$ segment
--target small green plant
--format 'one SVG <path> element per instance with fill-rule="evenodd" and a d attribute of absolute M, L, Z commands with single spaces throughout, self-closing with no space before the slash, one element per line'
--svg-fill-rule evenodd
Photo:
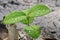
<path fill-rule="evenodd" d="M 48 14 L 51 10 L 46 6 L 42 4 L 38 4 L 34 6 L 27 10 L 15 11 L 11 12 L 10 14 L 6 15 L 4 20 L 3 21 L 4 24 L 14 24 L 18 22 L 20 22 L 27 25 L 28 26 L 24 28 L 26 29 L 24 29 L 27 34 L 33 38 L 36 38 L 34 39 L 38 38 L 41 33 L 41 28 L 37 25 L 30 25 L 33 21 L 34 17 L 41 16 Z"/>

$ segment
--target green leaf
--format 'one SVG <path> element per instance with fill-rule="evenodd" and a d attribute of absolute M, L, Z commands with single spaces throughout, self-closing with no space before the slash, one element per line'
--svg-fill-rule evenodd
<path fill-rule="evenodd" d="M 31 24 L 33 22 L 34 18 L 35 17 L 29 17 L 29 24 Z M 22 22 L 23 24 L 27 24 L 28 23 L 27 18 L 26 19 L 19 21 Z M 26 17 L 28 13 L 28 9 L 26 10 L 22 10 L 22 13 L 23 11 L 26 15 Z"/>
<path fill-rule="evenodd" d="M 29 24 L 31 24 L 33 22 L 34 18 L 35 17 L 29 17 Z M 26 19 L 19 21 L 22 22 L 23 24 L 27 24 L 28 23 L 27 18 Z"/>
<path fill-rule="evenodd" d="M 4 24 L 13 24 L 19 22 L 24 19 L 26 19 L 25 13 L 21 11 L 14 11 L 10 13 L 11 14 L 6 15 L 4 20 L 3 21 Z"/>
<path fill-rule="evenodd" d="M 51 10 L 45 5 L 42 4 L 38 4 L 36 5 L 31 8 L 30 8 L 28 13 L 30 14 L 28 15 L 32 17 L 33 15 L 33 17 L 38 16 L 42 16 L 48 14 Z"/>
<path fill-rule="evenodd" d="M 27 10 L 20 10 L 25 13 L 27 17 L 28 12 L 28 8 Z"/>
<path fill-rule="evenodd" d="M 24 29 L 27 34 L 33 38 L 38 38 L 41 33 L 41 28 L 39 26 L 35 25 L 33 26 L 25 27 L 25 29 Z"/>

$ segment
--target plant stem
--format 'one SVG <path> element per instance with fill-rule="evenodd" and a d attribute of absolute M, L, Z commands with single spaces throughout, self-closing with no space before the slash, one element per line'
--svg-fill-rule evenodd
<path fill-rule="evenodd" d="M 27 25 L 30 26 L 29 23 L 29 16 L 27 16 Z"/>
<path fill-rule="evenodd" d="M 16 25 L 8 25 L 7 28 L 8 28 L 9 36 L 9 40 L 18 40 L 18 32 L 16 28 Z"/>

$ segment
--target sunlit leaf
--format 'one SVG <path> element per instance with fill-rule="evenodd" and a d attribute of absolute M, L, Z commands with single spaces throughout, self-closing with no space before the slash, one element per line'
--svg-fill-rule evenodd
<path fill-rule="evenodd" d="M 10 14 L 6 15 L 4 20 L 3 21 L 4 24 L 13 24 L 19 22 L 23 22 L 21 23 L 27 24 L 27 16 L 29 16 L 29 23 L 32 23 L 34 18 L 34 17 L 39 16 L 41 16 L 47 14 L 51 11 L 48 7 L 42 4 L 38 4 L 36 5 L 31 8 L 27 10 L 15 11 L 11 12 Z"/>
<path fill-rule="evenodd" d="M 25 13 L 20 11 L 14 11 L 10 13 L 11 14 L 6 15 L 4 20 L 3 21 L 4 24 L 13 24 L 19 22 L 24 19 L 26 19 Z"/>
<path fill-rule="evenodd" d="M 25 32 L 30 36 L 33 38 L 38 38 L 40 36 L 41 32 L 41 28 L 39 26 L 33 25 L 35 26 L 31 26 L 25 27 Z"/>
<path fill-rule="evenodd" d="M 34 17 L 37 16 L 42 16 L 47 14 L 51 11 L 46 5 L 40 4 L 38 4 L 36 5 L 31 8 L 30 8 L 29 12 L 29 16 L 33 17 L 32 16 Z"/>
<path fill-rule="evenodd" d="M 33 22 L 34 18 L 35 17 L 29 17 L 29 24 L 31 24 Z M 22 22 L 23 24 L 27 24 L 28 22 L 27 17 L 26 19 L 19 21 Z"/>
<path fill-rule="evenodd" d="M 25 10 L 20 10 L 25 13 L 27 17 L 28 11 L 29 9 Z"/>
<path fill-rule="evenodd" d="M 26 18 L 26 19 L 19 21 L 22 22 L 23 24 L 27 24 L 28 22 L 27 17 Z M 33 22 L 34 18 L 35 17 L 29 17 L 29 24 L 31 24 Z M 22 13 L 23 11 L 26 15 L 27 16 L 28 12 L 28 10 L 22 10 Z"/>

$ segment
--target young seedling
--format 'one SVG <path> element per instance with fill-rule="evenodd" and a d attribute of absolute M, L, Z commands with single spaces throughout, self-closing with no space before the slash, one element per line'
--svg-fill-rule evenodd
<path fill-rule="evenodd" d="M 24 30 L 31 37 L 35 39 L 38 38 L 41 33 L 41 28 L 38 25 L 30 25 L 33 22 L 34 17 L 41 16 L 48 14 L 51 11 L 48 7 L 42 4 L 38 4 L 34 6 L 27 10 L 21 10 L 21 11 L 14 11 L 9 14 L 5 16 L 5 19 L 3 21 L 4 24 L 14 24 L 20 22 L 27 25 L 27 27 L 24 28 Z M 12 38 L 12 34 L 15 34 L 15 32 L 17 32 L 17 31 L 15 31 L 16 30 L 16 27 L 10 27 L 10 30 L 9 30 L 9 28 L 8 28 L 8 31 L 15 31 L 15 32 L 9 32 L 9 35 L 11 35 L 10 37 L 11 37 L 10 40 L 14 39 L 15 40 L 15 37 Z M 18 35 L 14 35 L 14 36 L 18 36 Z M 11 29 L 13 28 L 14 30 Z M 17 40 L 18 40 L 18 37 Z M 14 28 L 15 28 L 15 29 Z M 11 34 L 10 33 L 11 33 Z"/>

